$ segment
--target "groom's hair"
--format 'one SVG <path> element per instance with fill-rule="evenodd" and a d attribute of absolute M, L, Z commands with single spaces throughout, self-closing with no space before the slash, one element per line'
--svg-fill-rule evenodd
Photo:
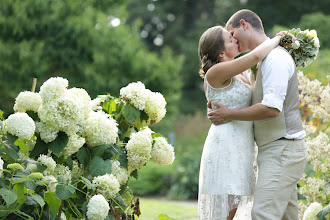
<path fill-rule="evenodd" d="M 240 20 L 243 19 L 251 25 L 255 30 L 264 32 L 264 30 L 262 22 L 260 18 L 257 14 L 250 10 L 246 9 L 243 9 L 236 12 L 236 13 L 231 16 L 226 25 L 226 29 L 229 25 L 232 26 L 234 28 L 239 28 L 240 26 Z"/>

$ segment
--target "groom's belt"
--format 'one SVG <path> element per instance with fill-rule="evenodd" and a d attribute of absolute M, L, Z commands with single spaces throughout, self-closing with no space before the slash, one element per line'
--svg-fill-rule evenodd
<path fill-rule="evenodd" d="M 288 139 L 284 137 L 281 138 L 277 140 L 282 140 L 293 141 L 297 141 L 302 139 Z"/>

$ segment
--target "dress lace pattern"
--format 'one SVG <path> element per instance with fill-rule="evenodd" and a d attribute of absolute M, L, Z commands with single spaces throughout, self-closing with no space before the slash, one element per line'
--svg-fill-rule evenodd
<path fill-rule="evenodd" d="M 209 132 L 204 145 L 200 168 L 199 181 L 199 196 L 198 200 L 199 218 L 202 220 L 226 220 L 230 210 L 242 206 L 242 202 L 249 203 L 249 198 L 252 194 L 255 184 L 255 177 L 253 165 L 255 155 L 253 131 L 253 123 L 249 121 L 232 121 L 221 125 L 211 125 Z M 250 106 L 251 102 L 251 90 L 249 86 L 236 77 L 233 77 L 230 84 L 223 88 L 214 88 L 206 81 L 206 97 L 208 101 L 215 101 L 232 109 L 243 108 Z"/>

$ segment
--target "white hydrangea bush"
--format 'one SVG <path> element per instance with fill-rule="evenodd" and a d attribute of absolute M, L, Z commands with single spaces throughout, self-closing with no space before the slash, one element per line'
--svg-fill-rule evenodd
<path fill-rule="evenodd" d="M 29 182 L 19 185 L 24 188 L 24 196 L 29 196 L 28 201 L 38 208 L 20 211 L 35 218 L 41 218 L 32 210 L 40 210 L 41 206 L 46 214 L 56 216 L 61 212 L 61 219 L 71 218 L 78 219 L 103 219 L 120 215 L 133 217 L 140 214 L 138 202 L 134 198 L 132 190 L 127 186 L 131 176 L 137 178 L 137 171 L 150 161 L 162 165 L 171 165 L 175 159 L 174 148 L 160 134 L 156 134 L 148 126 L 162 120 L 166 114 L 166 101 L 161 93 L 149 91 L 142 82 L 133 82 L 120 90 L 120 97 L 116 98 L 109 95 L 100 95 L 92 100 L 86 90 L 79 88 L 69 88 L 69 83 L 67 79 L 60 77 L 52 77 L 42 84 L 39 92 L 22 92 L 16 97 L 14 108 L 15 113 L 10 115 L 6 120 L 1 118 L 1 134 L 6 142 L 3 143 L 5 156 L 0 151 L 0 178 L 5 178 L 8 190 L 14 190 L 14 184 Z M 55 201 L 65 201 L 62 208 L 55 206 Z"/>

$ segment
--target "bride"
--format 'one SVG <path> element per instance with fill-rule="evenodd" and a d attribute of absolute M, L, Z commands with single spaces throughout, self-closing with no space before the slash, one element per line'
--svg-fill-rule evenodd
<path fill-rule="evenodd" d="M 253 170 L 254 152 L 253 121 L 232 121 L 221 125 L 211 125 L 209 132 L 204 145 L 200 168 L 199 181 L 199 191 L 198 200 L 199 218 L 202 220 L 233 220 L 239 204 L 242 205 L 243 201 L 247 202 L 253 191 L 255 184 L 255 178 Z M 251 93 L 250 80 L 241 73 L 255 65 L 266 57 L 268 53 L 278 45 L 281 38 L 288 32 L 280 32 L 273 38 L 266 41 L 249 53 L 236 59 L 233 59 L 240 54 L 238 43 L 236 39 L 226 30 L 220 26 L 215 26 L 205 31 L 202 35 L 199 42 L 199 55 L 202 67 L 199 72 L 204 81 L 204 88 L 206 97 L 209 103 L 215 101 L 230 108 L 244 108 L 250 106 L 251 102 Z M 211 108 L 217 108 L 212 103 Z"/>

